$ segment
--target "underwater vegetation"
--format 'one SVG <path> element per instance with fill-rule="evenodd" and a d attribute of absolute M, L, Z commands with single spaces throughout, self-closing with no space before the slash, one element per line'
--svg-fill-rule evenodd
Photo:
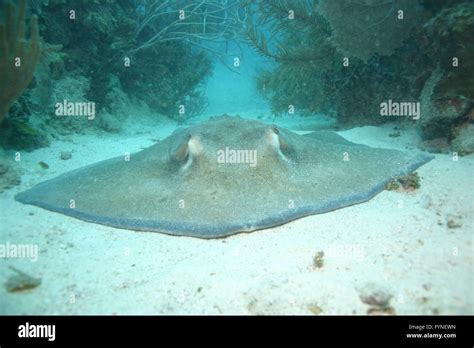
<path fill-rule="evenodd" d="M 0 5 L 6 9 L 0 18 L 5 36 L 2 47 L 9 55 L 1 54 L 1 119 L 5 118 L 9 109 L 9 122 L 4 122 L 0 128 L 1 146 L 8 149 L 30 150 L 48 145 L 50 141 L 59 136 L 74 133 L 101 132 L 120 132 L 121 122 L 137 109 L 147 107 L 155 113 L 183 122 L 202 113 L 208 104 L 202 88 L 214 65 L 212 57 L 222 60 L 226 55 L 206 43 L 234 40 L 240 28 L 235 11 L 237 2 L 205 1 L 81 1 L 72 2 L 61 0 L 21 2 L 16 6 L 7 0 L 0 0 Z M 55 103 L 70 100 L 87 103 L 96 103 L 97 122 L 89 122 L 84 118 L 69 117 L 63 118 L 55 117 Z M 22 68 L 13 67 L 13 59 L 17 56 L 22 56 Z M 186 16 L 183 20 L 177 21 L 181 9 L 186 9 Z M 31 32 L 31 40 L 23 41 L 26 32 Z M 181 105 L 187 111 L 183 114 L 179 113 Z"/>
<path fill-rule="evenodd" d="M 413 42 L 409 42 L 408 52 L 402 57 L 395 53 L 410 29 L 395 18 L 395 9 L 387 4 L 362 8 L 364 2 L 346 1 L 323 2 L 313 1 L 303 1 L 296 4 L 290 1 L 258 1 L 257 22 L 249 24 L 251 41 L 263 55 L 273 58 L 276 62 L 276 68 L 263 72 L 259 79 L 259 86 L 270 100 L 275 113 L 287 114 L 289 103 L 303 114 L 312 114 L 319 112 L 334 115 L 344 127 L 362 124 L 375 124 L 388 121 L 378 115 L 380 102 L 385 99 L 406 100 L 415 94 L 419 94 L 423 85 L 419 80 L 428 75 L 417 67 L 415 63 L 424 64 L 424 56 Z M 270 27 L 271 36 L 279 32 L 275 43 L 269 42 L 264 34 L 259 34 L 257 28 L 264 24 Z M 400 66 L 400 61 L 405 61 L 412 56 L 417 60 L 406 66 Z M 289 8 L 294 12 L 294 20 L 288 20 L 283 15 L 288 14 Z M 376 43 L 373 35 L 377 35 L 380 45 Z M 386 19 L 393 28 L 386 28 Z M 353 33 L 358 27 L 358 34 Z M 363 12 L 364 16 L 356 15 Z M 400 68 L 405 69 L 400 74 Z"/>
<path fill-rule="evenodd" d="M 38 19 L 35 15 L 31 17 L 31 29 L 30 40 L 26 40 L 26 28 L 25 17 L 26 7 L 25 0 L 20 0 L 18 12 L 13 4 L 7 3 L 4 4 L 4 11 L 5 23 L 0 24 L 0 123 L 2 123 L 12 105 L 24 91 L 30 83 L 40 56 L 40 42 L 38 26 Z"/>
<path fill-rule="evenodd" d="M 70 3 L 50 1 L 48 6 L 43 8 L 44 28 L 44 38 L 49 42 L 62 45 L 65 56 L 55 70 L 53 85 L 72 75 L 74 80 L 84 80 L 78 89 L 82 90 L 83 98 L 95 102 L 99 112 L 106 111 L 119 119 L 124 112 L 117 105 L 136 100 L 144 102 L 153 110 L 174 118 L 178 112 L 178 105 L 185 103 L 185 99 L 202 98 L 202 94 L 194 92 L 211 72 L 211 61 L 200 51 L 193 49 L 179 40 L 157 40 L 144 46 L 151 23 L 144 25 L 141 12 L 137 13 L 132 1 L 113 2 L 93 1 L 75 3 L 73 7 L 78 15 L 85 15 L 85 19 L 79 18 L 73 21 L 61 13 L 67 13 L 71 7 Z M 153 27 L 154 32 L 159 32 L 169 19 L 160 16 L 161 21 Z M 153 8 L 145 8 L 145 16 L 150 11 L 157 15 Z M 172 9 L 164 7 L 162 11 L 166 9 L 172 19 Z M 175 4 L 175 12 L 178 12 L 179 4 Z M 116 100 L 127 99 L 121 103 Z M 85 57 L 82 52 L 89 52 Z"/>
<path fill-rule="evenodd" d="M 394 118 L 380 117 L 380 103 L 385 100 L 417 101 L 421 103 L 422 115 L 418 127 L 421 136 L 427 140 L 442 138 L 446 147 L 442 151 L 452 147 L 461 153 L 474 152 L 471 139 L 474 135 L 472 125 L 474 82 L 473 65 L 473 45 L 469 44 L 474 34 L 474 4 L 470 1 L 357 1 L 353 0 L 335 1 L 301 1 L 274 0 L 250 2 L 246 4 L 252 15 L 247 17 L 248 40 L 261 55 L 273 61 L 275 67 L 263 70 L 258 78 L 258 87 L 271 103 L 273 113 L 277 115 L 288 115 L 289 104 L 302 115 L 321 113 L 333 115 L 342 128 L 362 125 L 392 122 Z M 427 144 L 429 151 L 435 149 Z"/>

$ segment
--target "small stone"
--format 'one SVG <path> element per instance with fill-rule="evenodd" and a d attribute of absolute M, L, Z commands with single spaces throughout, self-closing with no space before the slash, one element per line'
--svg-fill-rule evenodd
<path fill-rule="evenodd" d="M 16 274 L 10 276 L 6 281 L 5 286 L 8 292 L 17 292 L 32 289 L 38 287 L 42 282 L 41 278 L 36 278 L 29 275 L 15 268 L 10 266 L 9 268 L 13 270 Z"/>
<path fill-rule="evenodd" d="M 49 169 L 49 165 L 45 162 L 43 161 L 42 161 L 38 162 L 38 163 L 42 169 Z"/>
<path fill-rule="evenodd" d="M 397 131 L 393 133 L 389 133 L 389 137 L 400 137 L 401 134 L 400 131 Z"/>
<path fill-rule="evenodd" d="M 72 152 L 70 151 L 62 151 L 60 155 L 60 159 L 63 160 L 68 160 L 72 158 Z"/>
<path fill-rule="evenodd" d="M 322 311 L 322 309 L 318 306 L 314 304 L 309 304 L 307 307 L 310 312 L 316 315 L 319 315 Z"/>
<path fill-rule="evenodd" d="M 313 258 L 313 269 L 319 269 L 323 267 L 324 265 L 324 252 L 322 251 L 318 251 Z"/>
<path fill-rule="evenodd" d="M 447 220 L 447 227 L 450 229 L 454 229 L 462 227 L 462 223 L 459 221 L 460 217 L 458 216 L 448 215 Z"/>
<path fill-rule="evenodd" d="M 398 182 L 402 185 L 403 189 L 408 190 L 414 190 L 420 188 L 420 178 L 416 172 L 403 176 L 397 178 Z"/>
<path fill-rule="evenodd" d="M 372 307 L 367 310 L 367 314 L 370 315 L 395 315 L 396 313 L 394 308 L 392 307 L 387 307 L 383 308 L 379 307 Z"/>
<path fill-rule="evenodd" d="M 69 242 L 67 243 L 62 243 L 58 246 L 63 249 L 68 249 L 74 247 L 74 244 Z"/>
<path fill-rule="evenodd" d="M 390 180 L 390 181 L 386 183 L 385 188 L 386 190 L 391 191 L 399 189 L 400 185 L 399 184 L 396 180 Z"/>
<path fill-rule="evenodd" d="M 455 222 L 456 221 L 450 220 L 449 220 L 447 224 L 447 227 L 451 229 L 458 228 L 462 227 L 462 225 Z"/>
<path fill-rule="evenodd" d="M 375 284 L 370 283 L 366 285 L 359 291 L 360 293 L 359 295 L 362 302 L 375 307 L 384 308 L 389 307 L 389 301 L 393 296 L 385 290 L 379 287 Z"/>

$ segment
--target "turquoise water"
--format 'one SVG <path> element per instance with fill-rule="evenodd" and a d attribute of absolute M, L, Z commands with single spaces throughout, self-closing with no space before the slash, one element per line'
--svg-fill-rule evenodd
<path fill-rule="evenodd" d="M 474 149 L 472 43 L 474 7 L 471 2 L 391 1 L 181 1 L 124 0 L 115 2 L 59 1 L 0 1 L 0 19 L 5 36 L 0 38 L 0 200 L 1 314 L 277 314 L 472 314 L 473 153 Z M 383 293 L 384 301 L 373 299 Z"/>

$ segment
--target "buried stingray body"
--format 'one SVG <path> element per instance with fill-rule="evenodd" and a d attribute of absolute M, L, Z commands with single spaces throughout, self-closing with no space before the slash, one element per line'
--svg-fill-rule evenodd
<path fill-rule="evenodd" d="M 365 201 L 382 191 L 386 183 L 394 177 L 407 174 L 431 159 L 429 155 L 368 147 L 352 143 L 332 132 L 320 131 L 303 136 L 262 123 L 237 117 L 221 116 L 188 128 L 176 130 L 172 135 L 147 149 L 131 155 L 129 162 L 120 157 L 107 160 L 69 172 L 37 185 L 31 189 L 18 194 L 15 198 L 21 202 L 31 204 L 88 221 L 125 229 L 162 232 L 167 234 L 209 238 L 224 237 L 238 232 L 255 230 L 278 225 L 303 216 L 325 212 Z M 70 208 L 71 199 L 75 206 Z M 255 155 L 254 162 L 249 160 Z"/>

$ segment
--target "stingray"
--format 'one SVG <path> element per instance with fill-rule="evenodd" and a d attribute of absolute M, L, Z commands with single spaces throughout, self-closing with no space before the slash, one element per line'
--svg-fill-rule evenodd
<path fill-rule="evenodd" d="M 159 232 L 173 235 L 214 238 L 276 226 L 304 216 L 326 212 L 367 201 L 383 190 L 386 183 L 396 177 L 409 174 L 433 157 L 424 153 L 375 148 L 350 142 L 332 131 L 320 131 L 302 135 L 268 124 L 225 115 L 185 128 L 178 129 L 170 136 L 146 149 L 128 156 L 117 157 L 71 171 L 37 185 L 14 196 L 18 201 L 91 222 L 130 230 Z"/>

